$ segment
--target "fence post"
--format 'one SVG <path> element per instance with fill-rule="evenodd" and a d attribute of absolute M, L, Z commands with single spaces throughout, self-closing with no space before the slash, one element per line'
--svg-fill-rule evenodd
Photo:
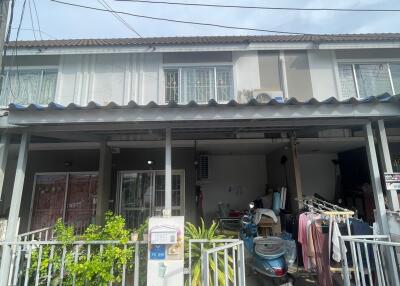
<path fill-rule="evenodd" d="M 201 255 L 203 257 L 202 264 L 202 285 L 207 286 L 209 286 L 209 256 L 207 252 L 208 251 L 203 251 Z"/>
<path fill-rule="evenodd" d="M 139 286 L 139 275 L 140 271 L 139 267 L 140 267 L 139 263 L 140 259 L 140 246 L 139 242 L 136 242 L 135 245 L 135 254 L 134 271 L 134 286 Z"/>
<path fill-rule="evenodd" d="M 344 286 L 350 286 L 350 274 L 348 266 L 347 255 L 346 251 L 345 243 L 342 237 L 340 235 L 339 238 L 340 244 L 340 248 L 342 259 L 342 272 L 344 284 Z"/>
<path fill-rule="evenodd" d="M 244 286 L 246 285 L 245 278 L 245 264 L 244 251 L 244 247 L 243 242 L 240 244 L 239 245 L 238 253 L 239 259 L 238 263 L 239 271 L 239 286 Z"/>

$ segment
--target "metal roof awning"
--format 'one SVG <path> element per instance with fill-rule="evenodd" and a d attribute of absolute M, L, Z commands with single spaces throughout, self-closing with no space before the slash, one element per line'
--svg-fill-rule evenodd
<path fill-rule="evenodd" d="M 358 100 L 353 98 L 345 101 L 339 101 L 334 97 L 321 102 L 314 99 L 304 102 L 300 102 L 293 98 L 282 103 L 273 99 L 267 102 L 259 102 L 253 99 L 244 105 L 233 100 L 225 104 L 220 104 L 213 100 L 209 101 L 208 104 L 199 104 L 192 102 L 183 105 L 172 102 L 166 105 L 158 105 L 153 102 L 146 105 L 138 105 L 132 101 L 128 105 L 120 106 L 113 102 L 103 107 L 91 101 L 87 106 L 79 106 L 73 103 L 67 106 L 51 103 L 47 106 L 34 105 L 24 106 L 13 104 L 9 106 L 8 124 L 25 126 L 40 125 L 64 125 L 110 123 L 154 123 L 158 124 L 173 123 L 191 123 L 235 121 L 287 121 L 291 124 L 298 124 L 303 120 L 307 125 L 307 121 L 334 119 L 339 120 L 355 120 L 385 118 L 400 118 L 400 95 L 392 96 L 386 94 L 375 97 L 370 97 Z"/>

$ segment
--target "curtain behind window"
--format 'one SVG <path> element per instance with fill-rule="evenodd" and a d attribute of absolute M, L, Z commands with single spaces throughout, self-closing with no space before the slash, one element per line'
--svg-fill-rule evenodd
<path fill-rule="evenodd" d="M 400 64 L 390 64 L 390 68 L 393 82 L 394 88 L 396 94 L 400 94 Z"/>
<path fill-rule="evenodd" d="M 57 70 L 21 70 L 17 71 L 13 70 L 8 72 L 6 79 L 4 82 L 0 104 L 4 106 L 13 103 L 27 105 L 32 103 L 39 104 L 47 104 L 55 100 L 55 95 L 57 76 Z"/>
<path fill-rule="evenodd" d="M 377 96 L 387 92 L 388 93 L 392 94 L 392 90 L 389 75 L 388 68 L 386 64 L 356 64 L 355 67 L 356 72 L 360 98 L 363 98 L 371 96 Z"/>
<path fill-rule="evenodd" d="M 188 102 L 193 100 L 197 102 L 204 103 L 214 97 L 215 90 L 214 77 L 214 68 L 182 68 L 182 82 L 184 101 Z"/>
<path fill-rule="evenodd" d="M 353 75 L 352 65 L 350 64 L 339 64 L 339 74 L 341 86 L 341 91 L 342 99 L 348 99 L 354 97 L 356 98 L 357 96 L 355 83 Z"/>

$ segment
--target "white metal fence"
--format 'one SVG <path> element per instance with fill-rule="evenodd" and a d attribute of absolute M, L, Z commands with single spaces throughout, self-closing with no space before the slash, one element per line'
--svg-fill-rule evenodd
<path fill-rule="evenodd" d="M 0 277 L 1 285 L 22 285 L 26 286 L 31 285 L 97 285 L 106 280 L 109 285 L 129 285 L 138 286 L 142 284 L 140 279 L 146 279 L 146 275 L 142 273 L 146 271 L 147 249 L 147 242 L 132 242 L 122 243 L 118 241 L 78 241 L 69 243 L 54 241 L 20 241 L 16 242 L 0 242 L 0 246 L 10 253 L 11 261 L 8 274 L 8 278 L 4 277 Z"/>
<path fill-rule="evenodd" d="M 53 239 L 54 227 L 47 227 L 45 228 L 39 229 L 37 230 L 24 233 L 18 235 L 17 237 L 17 241 L 46 241 L 51 240 Z"/>
<path fill-rule="evenodd" d="M 145 285 L 147 274 L 147 242 L 132 242 L 122 243 L 118 241 L 83 241 L 67 242 L 51 241 L 52 231 L 50 227 L 18 236 L 18 242 L 0 242 L 0 254 L 3 250 L 8 253 L 10 258 L 10 264 L 8 268 L 8 277 L 0 277 L 0 285 L 26 286 L 31 285 L 97 285 L 101 283 L 94 276 L 103 276 L 109 285 L 131 285 L 136 286 Z M 188 285 L 192 286 L 192 280 L 198 285 L 232 285 L 245 286 L 245 272 L 243 242 L 237 239 L 210 240 L 204 239 L 198 240 L 189 240 L 186 255 L 187 274 L 186 278 Z M 102 263 L 104 267 L 95 268 L 96 263 Z M 110 255 L 110 251 L 121 255 Z M 87 264 L 94 264 L 92 268 Z M 109 273 L 104 273 L 105 269 Z"/>
<path fill-rule="evenodd" d="M 188 285 L 197 284 L 206 286 L 211 285 L 217 286 L 222 285 L 226 286 L 230 285 L 245 286 L 245 266 L 243 242 L 237 239 L 208 240 L 204 239 L 198 239 L 196 240 L 190 240 L 188 248 L 188 266 L 189 270 Z"/>
<path fill-rule="evenodd" d="M 342 259 L 342 272 L 345 286 L 353 285 L 354 282 L 356 286 L 370 286 L 374 285 L 383 286 L 400 285 L 399 275 L 400 271 L 399 265 L 400 253 L 400 243 L 390 242 L 390 236 L 382 235 L 370 235 L 366 236 L 344 236 L 340 237 L 340 243 Z"/>

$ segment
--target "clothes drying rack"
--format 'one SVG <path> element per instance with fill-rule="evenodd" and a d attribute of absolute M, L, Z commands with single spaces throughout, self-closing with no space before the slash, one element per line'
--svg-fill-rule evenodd
<path fill-rule="evenodd" d="M 314 197 L 307 197 L 303 199 L 303 204 L 312 212 L 318 213 L 324 218 L 328 219 L 329 223 L 329 238 L 328 242 L 329 250 L 330 272 L 341 272 L 343 268 L 339 267 L 333 267 L 331 264 L 331 250 L 333 229 L 333 225 L 334 221 L 340 221 L 345 223 L 349 235 L 351 235 L 350 218 L 353 218 L 355 214 L 354 212 L 350 210 L 336 205 Z M 351 247 L 352 254 L 354 255 L 355 250 Z M 354 269 L 349 269 L 350 271 L 354 271 Z"/>

